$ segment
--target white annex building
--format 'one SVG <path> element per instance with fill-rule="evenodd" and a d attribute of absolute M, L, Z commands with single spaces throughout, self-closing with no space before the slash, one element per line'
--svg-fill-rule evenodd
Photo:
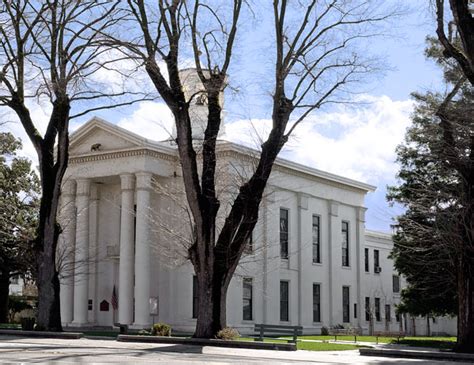
<path fill-rule="evenodd" d="M 61 317 L 65 326 L 110 326 L 118 322 L 137 328 L 149 327 L 152 322 L 166 322 L 176 331 L 194 331 L 196 307 L 194 271 L 186 257 L 189 229 L 176 146 L 169 141 L 157 142 L 146 139 L 101 119 L 94 118 L 71 135 L 69 165 L 62 188 L 60 219 L 63 229 L 60 239 L 61 297 Z M 259 219 L 248 248 L 230 285 L 227 300 L 228 324 L 244 333 L 253 331 L 254 323 L 302 325 L 305 333 L 319 333 L 322 327 L 339 325 L 361 328 L 365 334 L 371 330 L 410 330 L 416 321 L 417 334 L 423 334 L 424 320 L 414 321 L 396 316 L 395 310 L 403 283 L 388 257 L 392 247 L 391 235 L 366 231 L 364 200 L 367 193 L 375 190 L 373 186 L 278 158 L 261 204 Z M 252 168 L 254 150 L 222 140 L 218 145 L 220 195 L 224 212 L 240 178 L 244 178 Z M 434 333 L 455 333 L 454 321 L 440 318 L 430 325 Z M 205 106 L 197 104 L 195 108 L 197 116 Z"/>

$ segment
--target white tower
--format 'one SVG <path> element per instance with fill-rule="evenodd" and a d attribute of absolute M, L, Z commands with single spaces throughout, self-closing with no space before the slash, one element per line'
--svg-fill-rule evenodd
<path fill-rule="evenodd" d="M 189 68 L 180 70 L 180 75 L 183 89 L 187 102 L 193 96 L 189 109 L 192 128 L 192 135 L 194 140 L 204 140 L 204 134 L 207 124 L 208 109 L 207 96 L 204 90 L 204 87 L 197 73 L 196 69 L 192 68 Z M 224 102 L 224 93 L 222 90 L 220 93 L 219 101 L 221 108 L 223 108 Z M 217 138 L 221 138 L 224 133 L 224 123 L 222 119 L 221 127 Z M 175 139 L 177 135 L 175 125 L 173 125 L 172 137 Z M 222 111 L 221 118 L 223 119 L 224 114 Z M 205 74 L 209 72 L 208 71 L 204 71 Z"/>

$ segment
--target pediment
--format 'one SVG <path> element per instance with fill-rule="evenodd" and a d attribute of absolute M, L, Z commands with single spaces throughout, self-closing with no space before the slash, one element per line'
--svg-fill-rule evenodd
<path fill-rule="evenodd" d="M 94 154 L 104 152 L 117 151 L 141 147 L 146 144 L 146 139 L 138 136 L 133 133 L 103 120 L 97 118 L 93 118 L 71 135 L 69 152 L 71 156 L 77 155 Z"/>

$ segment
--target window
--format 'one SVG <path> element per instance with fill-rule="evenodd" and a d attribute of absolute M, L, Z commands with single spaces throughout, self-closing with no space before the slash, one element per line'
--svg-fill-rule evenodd
<path fill-rule="evenodd" d="M 192 318 L 197 318 L 198 304 L 198 287 L 197 276 L 194 275 L 193 277 L 192 292 Z"/>
<path fill-rule="evenodd" d="M 357 318 L 357 303 L 354 303 L 354 318 Z"/>
<path fill-rule="evenodd" d="M 374 250 L 374 271 L 375 273 L 379 273 L 379 250 Z"/>
<path fill-rule="evenodd" d="M 93 301 L 92 299 L 88 299 L 88 311 L 92 311 L 93 309 Z"/>
<path fill-rule="evenodd" d="M 321 322 L 321 299 L 320 284 L 313 284 L 313 322 Z"/>
<path fill-rule="evenodd" d="M 349 287 L 345 286 L 343 286 L 342 290 L 342 294 L 343 300 L 342 298 L 343 312 L 343 322 L 345 323 L 349 323 L 350 321 L 350 308 L 349 291 Z"/>
<path fill-rule="evenodd" d="M 282 259 L 288 259 L 288 231 L 289 233 L 288 226 L 288 218 L 289 214 L 287 209 L 280 208 L 280 255 Z"/>
<path fill-rule="evenodd" d="M 381 321 L 380 304 L 380 298 L 375 298 L 375 313 L 376 321 Z"/>
<path fill-rule="evenodd" d="M 247 240 L 246 245 L 244 251 L 247 254 L 252 254 L 253 252 L 253 231 L 251 231 Z"/>
<path fill-rule="evenodd" d="M 253 318 L 252 314 L 253 312 L 253 291 L 252 278 L 244 278 L 243 281 L 243 320 L 252 320 Z"/>
<path fill-rule="evenodd" d="M 391 320 L 391 306 L 388 304 L 386 304 L 385 307 L 385 318 L 386 322 L 390 322 Z"/>
<path fill-rule="evenodd" d="M 370 321 L 371 314 L 370 301 L 370 297 L 365 297 L 365 319 L 366 321 Z"/>
<path fill-rule="evenodd" d="M 370 271 L 369 268 L 369 250 L 370 249 L 366 248 L 364 250 L 364 258 L 365 268 L 365 272 L 369 272 Z"/>
<path fill-rule="evenodd" d="M 280 321 L 289 321 L 289 282 L 287 281 L 280 281 Z"/>
<path fill-rule="evenodd" d="M 393 292 L 395 293 L 399 293 L 400 291 L 400 280 L 399 276 L 395 275 L 394 274 L 392 278 L 393 280 Z"/>
<path fill-rule="evenodd" d="M 321 250 L 320 239 L 321 241 L 320 232 L 320 216 L 314 215 L 313 214 L 312 223 L 312 231 L 313 253 L 313 263 L 321 263 Z"/>
<path fill-rule="evenodd" d="M 343 221 L 342 224 L 342 266 L 350 266 L 349 263 L 350 262 L 349 257 L 349 224 L 347 221 Z"/>

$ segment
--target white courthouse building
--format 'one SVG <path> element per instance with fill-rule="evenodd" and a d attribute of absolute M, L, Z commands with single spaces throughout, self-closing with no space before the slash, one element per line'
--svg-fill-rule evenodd
<path fill-rule="evenodd" d="M 166 322 L 178 331 L 193 332 L 195 324 L 196 303 L 193 266 L 185 259 L 189 224 L 183 211 L 185 198 L 182 190 L 181 171 L 176 146 L 168 141 L 158 142 L 146 139 L 106 121 L 94 118 L 71 135 L 69 164 L 62 189 L 60 219 L 63 229 L 59 242 L 61 275 L 61 318 L 65 326 L 112 326 L 116 321 L 137 328 L 149 327 L 152 322 Z M 360 328 L 367 334 L 372 323 L 375 331 L 409 329 L 413 321 L 398 318 L 395 311 L 403 284 L 388 257 L 392 247 L 391 235 L 365 231 L 365 195 L 376 187 L 279 158 L 275 165 L 260 208 L 259 219 L 246 252 L 229 287 L 227 302 L 228 325 L 245 332 L 251 332 L 255 323 L 302 325 L 305 333 L 319 333 L 322 327 L 340 325 Z M 235 182 L 251 170 L 254 151 L 233 143 L 221 141 L 218 145 L 220 195 L 224 211 L 237 186 Z M 453 326 L 440 320 L 432 325 L 432 331 L 453 333 Z M 153 310 L 150 303 L 158 305 Z"/>

